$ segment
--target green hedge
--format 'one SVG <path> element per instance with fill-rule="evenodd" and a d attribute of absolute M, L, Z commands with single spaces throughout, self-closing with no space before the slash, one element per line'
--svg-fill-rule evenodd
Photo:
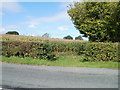
<path fill-rule="evenodd" d="M 51 60 L 55 59 L 55 54 L 50 50 L 52 50 L 48 43 L 46 42 L 47 43 L 37 42 L 30 42 L 26 41 L 28 42 L 20 41 L 2 41 L 2 55 L 5 56 L 9 57 L 11 56 L 26 57 L 38 58 L 43 59 L 47 59 Z"/>
<path fill-rule="evenodd" d="M 84 42 L 74 42 L 56 41 L 51 41 L 47 40 L 43 42 L 39 42 L 23 41 L 2 41 L 2 55 L 5 56 L 10 57 L 10 56 L 27 57 L 37 58 L 44 59 L 54 60 L 55 59 L 57 55 L 54 54 L 57 52 L 73 52 L 78 54 L 84 56 L 82 60 L 83 61 L 112 61 L 119 62 L 120 60 L 119 58 L 118 60 L 118 44 L 116 43 L 100 43 Z"/>
<path fill-rule="evenodd" d="M 83 47 L 81 46 L 83 46 L 87 43 L 85 42 L 72 42 L 58 41 L 49 41 L 49 45 L 52 46 L 52 50 L 55 52 L 79 52 L 77 51 L 82 50 Z"/>
<path fill-rule="evenodd" d="M 80 56 L 80 54 L 84 54 L 85 58 L 84 56 L 83 61 L 112 61 L 119 62 L 120 60 L 118 57 L 118 44 L 116 43 L 117 44 L 113 43 L 115 44 L 111 43 L 87 43 L 86 45 L 85 43 L 83 50 L 81 51 L 80 49 L 78 53 Z"/>

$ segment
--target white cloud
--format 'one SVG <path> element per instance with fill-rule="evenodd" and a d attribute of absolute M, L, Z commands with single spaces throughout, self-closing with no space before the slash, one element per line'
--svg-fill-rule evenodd
<path fill-rule="evenodd" d="M 37 28 L 37 26 L 33 24 L 31 24 L 27 26 L 30 28 Z"/>
<path fill-rule="evenodd" d="M 5 33 L 5 28 L 0 27 L 0 34 L 1 34 Z"/>
<path fill-rule="evenodd" d="M 22 10 L 22 6 L 17 2 L 6 2 L 2 3 L 2 7 L 1 5 L 0 8 L 3 9 L 3 11 L 18 12 L 21 12 Z"/>
<path fill-rule="evenodd" d="M 4 28 L 8 30 L 9 29 L 13 30 L 12 29 L 14 30 L 15 28 L 16 30 L 21 29 L 21 26 L 18 24 L 13 24 L 9 25 L 5 25 Z"/>
<path fill-rule="evenodd" d="M 69 27 L 67 26 L 60 26 L 56 28 L 59 30 L 64 31 L 69 29 Z"/>
<path fill-rule="evenodd" d="M 31 25 L 29 24 L 37 25 L 44 22 L 54 22 L 62 20 L 68 20 L 69 18 L 68 14 L 66 14 L 68 13 L 64 11 L 62 12 L 61 12 L 55 15 L 47 17 L 39 17 L 37 18 L 29 17 L 29 20 L 25 22 L 21 23 L 24 24 L 28 24 Z"/>
<path fill-rule="evenodd" d="M 0 33 L 3 34 L 4 34 L 8 31 L 15 31 L 22 30 L 22 27 L 20 25 L 16 24 L 12 24 L 10 25 L 5 25 L 1 27 L 0 28 Z"/>
<path fill-rule="evenodd" d="M 74 34 L 76 35 L 82 35 L 78 32 L 76 33 Z"/>
<path fill-rule="evenodd" d="M 28 21 L 23 22 L 20 24 L 27 24 L 28 26 L 26 27 L 33 28 L 37 28 L 38 25 L 45 22 L 50 23 L 54 22 L 55 23 L 62 21 L 62 22 L 65 21 L 65 22 L 70 20 L 70 19 L 66 11 L 63 11 L 55 15 L 47 17 L 41 17 L 35 18 L 31 16 L 27 16 L 28 20 Z M 59 27 L 60 30 L 64 30 L 63 29 L 65 30 L 69 27 L 61 27 L 63 28 Z"/>

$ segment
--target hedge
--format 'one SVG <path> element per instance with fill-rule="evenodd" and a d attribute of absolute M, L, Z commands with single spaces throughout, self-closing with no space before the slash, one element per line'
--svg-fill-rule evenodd
<path fill-rule="evenodd" d="M 73 52 L 78 54 L 79 55 L 84 56 L 83 59 L 83 61 L 112 61 L 119 62 L 120 60 L 118 57 L 118 44 L 116 43 L 101 43 L 85 42 L 70 42 L 60 41 L 62 42 L 54 41 L 37 42 L 27 41 L 2 41 L 2 55 L 5 56 L 10 57 L 10 56 L 27 57 L 38 58 L 42 59 L 55 60 L 57 58 L 55 53 L 58 52 Z"/>
<path fill-rule="evenodd" d="M 55 59 L 55 54 L 50 50 L 53 50 L 49 48 L 51 47 L 47 44 L 49 43 L 35 42 L 30 42 L 26 41 L 28 42 L 22 41 L 2 41 L 2 55 L 8 57 L 12 56 L 25 57 L 30 57 L 34 58 L 47 59 L 51 60 Z"/>
<path fill-rule="evenodd" d="M 80 54 L 84 54 L 85 56 L 83 59 L 83 61 L 111 61 L 120 62 L 120 58 L 118 58 L 118 44 L 116 43 L 117 44 L 113 43 L 115 44 L 111 43 L 88 43 L 86 44 L 85 44 L 83 49 L 81 52 L 81 50 L 77 53 Z"/>

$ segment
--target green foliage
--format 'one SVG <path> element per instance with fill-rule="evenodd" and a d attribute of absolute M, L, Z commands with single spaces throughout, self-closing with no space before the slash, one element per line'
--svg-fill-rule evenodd
<path fill-rule="evenodd" d="M 42 37 L 49 38 L 50 36 L 50 34 L 46 33 L 42 35 Z"/>
<path fill-rule="evenodd" d="M 73 6 L 72 3 L 69 7 L 68 13 L 75 26 L 80 32 L 82 35 L 83 33 L 85 37 L 89 37 L 89 40 L 92 41 L 98 41 L 102 42 L 107 41 L 112 41 L 114 42 L 117 37 L 115 37 L 119 29 L 118 26 L 119 28 L 120 16 L 120 7 L 118 2 L 81 2 L 83 3 L 79 2 L 75 2 Z M 112 20 L 113 15 L 114 17 Z M 114 23 L 113 21 L 114 19 Z M 118 39 L 117 41 L 119 41 Z M 115 24 L 112 24 L 113 23 Z"/>
<path fill-rule="evenodd" d="M 49 43 L 51 46 L 53 51 L 56 52 L 78 52 L 80 49 L 81 51 L 84 45 L 85 44 L 88 42 L 77 42 L 73 41 L 69 42 L 65 41 L 49 41 Z"/>
<path fill-rule="evenodd" d="M 111 29 L 110 33 L 109 31 L 109 36 L 111 36 L 111 38 L 114 34 L 114 37 L 110 39 L 112 39 L 112 41 L 119 42 L 120 42 L 120 0 L 117 4 L 117 5 L 111 18 L 110 26 L 112 26 Z"/>
<path fill-rule="evenodd" d="M 76 53 L 81 56 L 82 55 L 84 56 L 82 60 L 81 61 L 111 61 L 120 62 L 120 59 L 118 57 L 118 44 L 116 43 L 99 43 L 83 42 L 67 42 L 51 41 L 47 41 L 47 40 L 44 42 L 39 42 L 17 41 L 2 41 L 2 55 L 5 56 L 10 57 L 10 56 L 27 57 L 38 58 L 43 59 L 54 60 L 58 58 L 57 54 L 61 52 L 69 52 Z"/>
<path fill-rule="evenodd" d="M 69 35 L 67 36 L 66 36 L 62 39 L 73 39 L 73 37 Z"/>
<path fill-rule="evenodd" d="M 18 35 L 20 34 L 16 31 L 8 31 L 6 34 Z"/>
<path fill-rule="evenodd" d="M 24 57 L 28 57 L 44 59 L 54 60 L 58 58 L 59 57 L 58 53 L 71 53 L 78 54 L 82 59 L 79 60 L 83 62 L 90 61 L 111 61 L 120 62 L 120 58 L 119 47 L 120 47 L 119 43 L 100 43 L 86 42 L 74 40 L 68 40 L 48 39 L 41 40 L 41 39 L 25 36 L 23 36 L 5 35 L 10 37 L 1 37 L 3 38 L 7 38 L 2 41 L 2 55 L 5 56 L 9 57 L 13 56 Z M 16 40 L 17 38 L 17 42 Z M 7 41 L 4 41 L 5 40 Z"/>
<path fill-rule="evenodd" d="M 53 61 L 48 60 L 40 59 L 42 60 L 38 59 L 34 59 L 29 57 L 22 58 L 16 57 L 11 57 L 7 58 L 9 57 L 0 56 L 0 58 L 3 58 L 1 59 L 0 59 L 2 62 L 15 63 L 23 64 L 38 65 L 43 65 L 56 66 L 60 66 L 64 67 L 62 66 L 69 67 L 87 67 L 102 68 L 112 68 L 116 69 L 120 68 L 118 66 L 118 62 L 110 62 L 112 61 L 106 62 L 80 62 L 80 60 L 84 59 L 80 56 L 76 56 L 72 57 L 71 55 L 66 56 L 66 55 L 67 54 L 63 53 L 61 54 L 65 54 L 65 55 L 61 56 L 59 56 L 61 57 L 57 59 L 59 60 Z"/>
<path fill-rule="evenodd" d="M 9 57 L 13 56 L 24 57 L 30 57 L 34 58 L 47 59 L 51 60 L 55 59 L 55 54 L 53 54 L 53 53 L 50 46 L 46 41 L 46 43 L 44 42 L 45 43 L 37 42 L 29 42 L 15 41 L 2 41 L 2 47 L 3 45 L 2 50 L 2 55 L 5 56 Z"/>
<path fill-rule="evenodd" d="M 84 58 L 83 61 L 111 61 L 120 62 L 120 59 L 118 57 L 118 44 L 116 43 L 117 44 L 113 43 L 115 44 L 109 43 L 89 43 L 85 44 L 83 49 L 78 52 L 78 54 L 80 54 L 81 55 L 82 54 L 86 56 Z"/>
<path fill-rule="evenodd" d="M 75 40 L 83 40 L 83 39 L 80 35 L 76 37 L 75 36 Z"/>

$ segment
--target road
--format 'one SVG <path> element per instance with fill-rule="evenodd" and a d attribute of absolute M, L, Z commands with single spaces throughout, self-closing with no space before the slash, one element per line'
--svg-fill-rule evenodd
<path fill-rule="evenodd" d="M 42 66 L 26 65 L 19 65 L 6 63 L 2 63 L 2 87 L 5 88 L 118 88 L 118 70 L 107 69 L 103 68 L 94 68 L 76 67 L 64 67 L 52 66 L 48 66 L 40 65 Z"/>

